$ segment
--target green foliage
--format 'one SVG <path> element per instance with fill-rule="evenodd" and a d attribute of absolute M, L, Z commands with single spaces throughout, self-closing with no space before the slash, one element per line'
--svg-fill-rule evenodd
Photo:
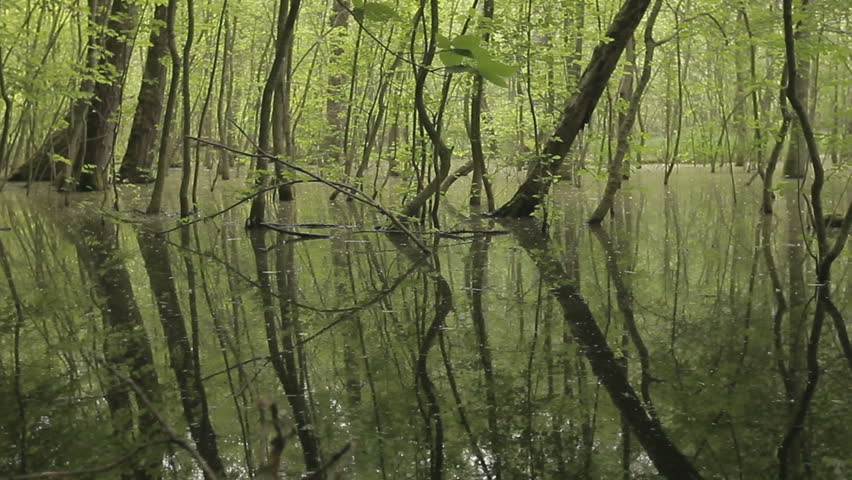
<path fill-rule="evenodd" d="M 469 72 L 478 74 L 492 83 L 508 89 L 508 79 L 518 71 L 517 67 L 506 64 L 493 59 L 491 53 L 486 49 L 480 46 L 481 42 L 481 36 L 473 34 L 459 35 L 452 39 L 439 34 L 437 41 L 437 45 L 440 49 L 439 57 L 449 73 L 464 73 Z"/>
<path fill-rule="evenodd" d="M 355 0 L 353 3 L 352 15 L 360 22 L 366 20 L 381 22 L 386 22 L 399 17 L 394 6 L 385 3 L 361 0 Z"/>

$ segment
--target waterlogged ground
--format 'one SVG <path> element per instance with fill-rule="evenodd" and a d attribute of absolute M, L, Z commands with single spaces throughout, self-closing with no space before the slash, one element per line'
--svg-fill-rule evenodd
<path fill-rule="evenodd" d="M 423 236 L 434 256 L 423 256 L 405 240 L 373 230 L 387 221 L 342 199 L 332 204 L 320 186 L 299 187 L 297 204 L 278 207 L 273 219 L 280 230 L 244 231 L 245 205 L 163 236 L 150 234 L 175 226 L 175 216 L 147 220 L 133 211 L 144 206 L 146 191 L 123 186 L 117 214 L 112 199 L 99 194 L 65 196 L 11 185 L 0 196 L 0 399 L 0 478 L 50 471 L 76 471 L 80 478 L 202 478 L 273 478 L 277 411 L 284 445 L 278 476 L 295 479 L 310 471 L 317 478 L 377 479 L 420 478 L 620 478 L 627 467 L 634 478 L 656 478 L 658 468 L 707 478 L 752 479 L 779 477 L 779 453 L 808 378 L 808 346 L 814 314 L 812 240 L 799 212 L 805 205 L 793 184 L 781 184 L 773 217 L 758 215 L 759 181 L 746 188 L 747 175 L 710 174 L 703 169 L 681 168 L 665 190 L 660 171 L 641 170 L 618 202 L 613 219 L 597 230 L 583 224 L 600 188 L 589 178 L 583 191 L 562 185 L 550 206 L 548 232 L 535 222 L 499 223 L 473 215 L 459 201 L 442 207 L 442 229 L 456 234 Z M 802 433 L 782 451 L 790 478 L 849 478 L 852 474 L 852 370 L 841 349 L 835 324 L 825 321 L 816 355 L 821 376 Z M 852 286 L 848 248 L 833 268 L 833 298 L 848 323 Z M 226 207 L 239 185 L 234 181 L 202 196 L 204 215 Z M 834 181 L 828 210 L 850 199 L 842 181 Z M 284 231 L 318 234 L 329 238 L 296 237 Z"/>

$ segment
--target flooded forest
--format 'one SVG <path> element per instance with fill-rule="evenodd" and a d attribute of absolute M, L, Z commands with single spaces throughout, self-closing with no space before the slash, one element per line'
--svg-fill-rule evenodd
<path fill-rule="evenodd" d="M 852 4 L 847 0 L 562 0 L 0 0 L 0 479 L 623 479 L 852 479 L 852 256 L 846 244 L 852 227 Z"/>

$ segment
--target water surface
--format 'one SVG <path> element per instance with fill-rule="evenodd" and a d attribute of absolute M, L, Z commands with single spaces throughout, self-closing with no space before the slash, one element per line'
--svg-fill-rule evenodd
<path fill-rule="evenodd" d="M 546 233 L 539 221 L 498 222 L 472 214 L 451 197 L 443 211 L 441 228 L 454 234 L 424 236 L 435 256 L 422 256 L 400 239 L 374 230 L 387 222 L 370 211 L 344 201 L 330 202 L 320 186 L 303 187 L 296 203 L 276 206 L 273 217 L 280 230 L 244 231 L 247 207 L 162 235 L 153 234 L 175 226 L 175 217 L 145 218 L 133 211 L 144 206 L 145 190 L 122 186 L 120 213 L 100 194 L 65 196 L 10 185 L 0 196 L 0 231 L 5 275 L 0 284 L 0 475 L 110 468 L 84 478 L 202 478 L 201 458 L 212 476 L 248 478 L 269 472 L 277 409 L 285 441 L 279 474 L 291 479 L 312 471 L 325 478 L 338 471 L 346 478 L 619 478 L 627 468 L 634 478 L 655 478 L 659 462 L 686 462 L 707 478 L 778 478 L 778 452 L 807 379 L 806 349 L 814 311 L 813 244 L 795 184 L 781 185 L 774 216 L 759 215 L 759 181 L 747 188 L 745 174 L 734 178 L 697 169 L 682 168 L 664 189 L 661 171 L 642 170 L 621 195 L 611 218 L 599 229 L 583 224 L 600 188 L 592 181 L 582 190 L 562 185 L 551 203 Z M 833 327 L 825 325 L 818 355 L 822 375 L 803 433 L 787 458 L 795 478 L 842 478 L 852 475 L 852 424 L 850 369 Z M 850 313 L 849 254 L 835 262 L 833 298 L 846 319 Z M 238 185 L 232 182 L 201 200 L 204 215 L 225 208 Z M 834 185 L 828 208 L 844 204 L 844 185 Z M 287 230 L 329 236 L 323 239 L 287 234 Z"/>

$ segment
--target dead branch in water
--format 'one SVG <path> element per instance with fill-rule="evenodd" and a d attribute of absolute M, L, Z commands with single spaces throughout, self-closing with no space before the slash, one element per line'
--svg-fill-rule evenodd
<path fill-rule="evenodd" d="M 315 181 L 321 183 L 354 200 L 365 204 L 375 209 L 390 220 L 394 227 L 413 241 L 417 247 L 425 253 L 430 253 L 428 247 L 415 235 L 393 214 L 355 186 L 328 180 L 308 170 L 281 159 L 276 156 L 263 152 L 254 154 L 247 152 L 210 140 L 187 135 L 186 139 L 194 141 L 250 158 L 263 159 L 269 160 L 295 171 L 306 175 Z"/>

